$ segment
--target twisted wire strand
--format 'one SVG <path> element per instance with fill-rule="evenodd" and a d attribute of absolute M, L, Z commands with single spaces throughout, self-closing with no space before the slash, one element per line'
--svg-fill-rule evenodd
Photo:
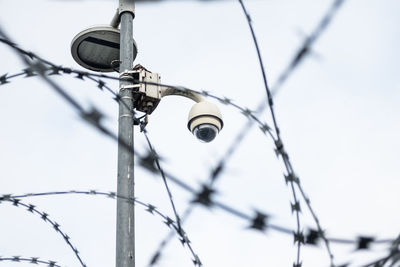
<path fill-rule="evenodd" d="M 244 14 L 247 20 L 248 24 L 255 47 L 257 54 L 264 84 L 265 90 L 266 92 L 271 115 L 273 121 L 274 129 L 276 135 L 276 139 L 274 139 L 275 144 L 278 144 L 275 149 L 279 150 L 278 145 L 283 144 L 281 138 L 280 131 L 275 114 L 275 111 L 273 107 L 274 104 L 272 96 L 271 91 L 268 84 L 267 77 L 259 46 L 253 26 L 251 17 L 244 4 L 242 0 L 238 0 L 242 8 Z M 293 181 L 289 181 L 292 194 L 294 202 L 291 206 L 292 208 L 292 212 L 295 212 L 296 220 L 296 224 L 297 228 L 294 234 L 294 239 L 295 245 L 297 242 L 297 253 L 296 262 L 294 263 L 294 267 L 301 267 L 301 245 L 305 242 L 302 238 L 300 218 L 300 204 L 297 197 Z M 289 169 L 285 161 L 285 165 L 288 175 L 292 174 L 290 167 Z"/>
<path fill-rule="evenodd" d="M 105 82 L 100 79 L 95 79 L 93 77 L 114 80 L 128 80 L 137 83 L 160 86 L 177 90 L 194 92 L 203 96 L 215 99 L 225 105 L 229 105 L 240 111 L 245 116 L 256 121 L 264 133 L 268 133 L 273 139 L 273 134 L 270 127 L 266 123 L 259 120 L 252 110 L 238 105 L 232 102 L 232 100 L 226 97 L 219 97 L 211 94 L 207 91 L 195 90 L 180 86 L 152 82 L 140 81 L 133 78 L 121 78 L 103 74 L 92 73 L 90 72 L 78 70 L 71 68 L 62 67 L 40 57 L 33 52 L 22 49 L 16 44 L 10 41 L 4 34 L 2 38 L 0 35 L 0 41 L 15 50 L 19 53 L 28 57 L 31 59 L 35 59 L 44 64 L 50 66 L 50 68 L 46 68 L 46 66 L 41 65 L 41 75 L 43 75 L 45 71 L 49 70 L 51 71 L 50 75 L 67 74 L 77 74 L 76 78 L 81 79 L 85 77 L 91 77 L 90 80 L 97 82 L 100 89 L 105 88 L 114 95 L 116 101 L 120 102 L 119 96 L 113 90 L 106 86 Z M 18 77 L 27 73 L 27 77 L 35 76 L 35 71 L 38 71 L 36 66 L 31 66 L 31 68 L 26 69 L 24 73 L 19 73 Z M 16 75 L 8 76 L 5 74 L 0 77 L 0 85 L 8 83 L 10 78 L 11 80 Z"/>
<path fill-rule="evenodd" d="M 176 222 L 160 211 L 153 205 L 146 203 L 135 198 L 130 198 L 122 196 L 118 196 L 115 192 L 104 192 L 96 190 L 70 190 L 66 191 L 59 191 L 43 192 L 20 194 L 4 194 L 0 195 L 0 201 L 6 201 L 10 202 L 10 199 L 16 199 L 18 203 L 22 203 L 18 199 L 24 198 L 59 195 L 74 195 L 103 196 L 113 200 L 118 198 L 127 201 L 127 203 L 132 205 L 137 204 L 145 208 L 149 213 L 154 212 L 162 218 L 169 221 L 178 229 Z M 248 219 L 247 225 L 251 223 L 254 217 L 238 210 L 224 203 L 210 199 L 211 204 L 224 210 L 241 219 Z M 166 172 L 165 175 L 170 181 L 174 181 L 176 185 L 197 196 L 198 191 L 172 175 Z M 350 244 L 359 244 L 360 240 L 329 237 L 329 240 L 334 243 L 347 245 Z M 395 242 L 399 242 L 399 238 L 395 239 L 379 239 L 371 238 L 368 242 L 368 244 L 393 244 L 398 244 Z M 291 234 L 292 230 L 289 228 L 281 226 L 275 224 L 271 224 L 273 230 L 286 234 Z M 148 169 L 147 165 L 142 168 Z"/>
<path fill-rule="evenodd" d="M 386 267 L 384 266 L 391 267 L 395 267 L 399 266 L 400 262 L 400 236 L 398 236 L 394 241 L 393 239 L 391 246 L 389 250 L 389 254 L 386 256 L 370 263 L 362 266 L 363 267 Z"/>
<path fill-rule="evenodd" d="M 230 106 L 239 111 L 241 115 L 245 116 L 247 119 L 254 120 L 258 124 L 260 129 L 264 134 L 268 134 L 274 139 L 271 129 L 267 123 L 260 120 L 251 109 L 239 105 L 232 102 L 232 100 L 226 97 L 221 97 L 211 94 L 207 91 L 197 90 L 190 89 L 182 86 L 177 86 L 160 83 L 141 81 L 131 78 L 121 78 L 124 80 L 128 80 L 137 83 L 160 86 L 186 92 L 193 92 L 203 96 L 211 98 L 216 100 L 224 105 Z M 79 79 L 84 80 L 85 77 L 92 81 L 97 83 L 97 87 L 102 90 L 104 88 L 114 96 L 114 100 L 119 103 L 125 103 L 122 101 L 120 101 L 120 96 L 111 89 L 104 80 L 93 78 L 96 77 L 100 77 L 109 79 L 114 80 L 121 80 L 118 78 L 110 76 L 93 74 L 88 72 L 83 72 L 62 67 L 52 67 L 48 68 L 42 64 L 42 73 L 46 74 L 47 70 L 51 72 L 46 75 L 58 75 L 67 74 L 65 75 L 78 74 L 75 78 Z M 23 71 L 25 72 L 18 73 L 14 75 L 8 76 L 5 74 L 0 77 L 0 85 L 8 84 L 12 78 L 18 77 L 25 74 L 25 78 L 38 76 L 37 70 L 28 68 Z M 0 37 L 0 43 L 2 40 Z"/>
<path fill-rule="evenodd" d="M 252 217 L 245 214 L 226 205 L 220 203 L 214 202 L 216 203 L 211 203 L 211 200 L 207 199 L 206 200 L 210 202 L 208 205 L 212 204 L 219 207 L 227 212 L 243 219 L 250 220 L 254 220 Z M 181 187 L 194 194 L 197 192 L 192 188 L 183 182 L 176 178 L 170 175 L 167 175 L 168 178 L 176 184 Z M 269 227 L 275 230 L 286 233 L 290 233 L 293 232 L 289 229 L 277 226 L 271 225 L 269 225 Z M 266 223 L 264 222 L 261 224 L 263 225 Z M 264 230 L 264 228 L 261 229 Z M 204 199 L 203 202 L 204 204 Z"/>
<path fill-rule="evenodd" d="M 28 209 L 26 210 L 30 212 L 33 214 L 40 216 L 40 217 L 44 222 L 49 223 L 54 230 L 61 235 L 63 239 L 71 249 L 82 267 L 86 267 L 86 265 L 79 254 L 79 252 L 76 247 L 74 247 L 70 240 L 70 238 L 65 232 L 60 229 L 60 225 L 56 222 L 54 220 L 50 219 L 48 214 L 37 209 L 35 205 L 30 204 L 26 204 L 22 202 L 18 199 L 10 196 L 8 195 L 9 196 L 4 196 L 0 198 L 0 202 L 1 201 L 11 202 L 15 207 L 24 207 Z"/>
<path fill-rule="evenodd" d="M 153 214 L 156 214 L 165 220 L 171 221 L 171 225 L 173 225 L 177 228 L 176 222 L 175 222 L 166 215 L 159 211 L 156 207 L 151 204 L 148 204 L 135 198 L 131 198 L 123 196 L 118 195 L 114 192 L 104 192 L 96 190 L 71 190 L 67 191 L 61 191 L 43 192 L 37 193 L 15 194 L 5 194 L 0 197 L 0 201 L 5 201 L 9 199 L 15 199 L 35 197 L 51 196 L 70 195 L 78 195 L 99 196 L 103 196 L 112 199 L 121 199 L 132 205 L 137 204 L 147 209 L 147 211 Z"/>
<path fill-rule="evenodd" d="M 264 84 L 267 95 L 267 100 L 275 131 L 276 137 L 275 143 L 277 152 L 281 157 L 284 163 L 287 174 L 285 177 L 286 182 L 290 182 L 293 196 L 295 202 L 292 206 L 292 210 L 296 210 L 297 226 L 298 230 L 297 235 L 295 232 L 295 242 L 298 241 L 298 248 L 297 261 L 295 265 L 300 266 L 300 249 L 301 243 L 304 243 L 304 237 L 300 230 L 299 216 L 300 208 L 300 204 L 297 200 L 296 194 L 294 186 L 294 182 L 299 190 L 311 214 L 325 245 L 327 251 L 329 255 L 331 267 L 335 266 L 334 261 L 334 257 L 330 247 L 329 242 L 322 228 L 319 220 L 315 212 L 311 206 L 309 198 L 305 194 L 300 182 L 299 178 L 295 176 L 288 154 L 284 149 L 284 145 L 280 134 L 280 130 L 277 121 L 274 108 L 273 96 L 286 80 L 308 53 L 310 50 L 313 44 L 324 31 L 332 20 L 334 16 L 343 4 L 344 0 L 335 0 L 330 8 L 311 35 L 306 40 L 303 45 L 299 50 L 294 58 L 280 77 L 273 93 L 272 94 L 267 82 L 265 71 L 259 47 L 253 27 L 251 18 L 242 0 L 238 0 L 246 17 L 257 53 L 263 77 Z M 265 106 L 264 102 L 259 106 L 259 110 L 263 110 Z"/>
<path fill-rule="evenodd" d="M 49 196 L 72 195 L 104 196 L 113 199 L 121 199 L 132 205 L 137 204 L 143 207 L 148 213 L 161 217 L 166 226 L 172 230 L 180 238 L 180 242 L 187 245 L 189 250 L 193 257 L 194 266 L 201 266 L 201 263 L 199 257 L 195 252 L 190 244 L 191 242 L 186 232 L 180 227 L 178 223 L 157 209 L 154 205 L 141 201 L 136 198 L 131 198 L 117 195 L 115 192 L 103 192 L 95 190 L 90 190 L 86 191 L 82 190 L 71 190 L 69 191 L 58 191 L 50 192 L 34 193 L 30 193 L 18 195 L 6 195 L 0 196 L 0 201 L 8 201 L 22 198 L 37 197 Z M 20 203 L 20 201 L 17 202 Z"/>
<path fill-rule="evenodd" d="M 187 240 L 187 236 L 186 238 L 179 229 L 178 224 L 170 218 L 162 213 L 153 205 L 142 202 L 135 198 L 129 198 L 117 195 L 113 192 L 102 192 L 94 190 L 83 191 L 81 190 L 71 190 L 69 191 L 59 191 L 51 192 L 35 193 L 31 193 L 19 195 L 4 195 L 0 197 L 0 201 L 9 201 L 13 199 L 20 200 L 18 199 L 23 198 L 44 196 L 59 195 L 66 195 L 75 194 L 93 196 L 104 196 L 111 199 L 119 198 L 127 201 L 128 203 L 133 205 L 135 203 L 145 208 L 149 213 L 158 215 L 163 219 L 166 225 L 172 229 L 183 239 L 180 240 Z M 247 220 L 248 225 L 253 224 L 254 218 L 227 205 L 221 203 L 215 202 L 216 206 L 218 206 L 229 213 L 235 216 Z M 287 234 L 291 234 L 293 231 L 287 228 L 275 225 L 269 225 L 271 229 Z M 331 241 L 337 243 L 347 244 L 352 243 L 358 243 L 355 240 L 337 239 L 332 238 Z M 374 240 L 373 243 L 379 243 L 394 242 L 393 240 Z M 23 207 L 31 208 L 30 204 Z M 195 253 L 194 259 L 198 259 L 198 258 Z M 24 204 L 19 201 L 18 200 L 18 204 Z M 192 188 L 191 191 L 196 192 Z M 191 186 L 186 186 L 189 188 Z"/>
<path fill-rule="evenodd" d="M 29 263 L 37 265 L 39 264 L 48 266 L 49 267 L 62 267 L 56 263 L 58 262 L 47 260 L 42 260 L 38 257 L 23 257 L 19 256 L 5 257 L 0 256 L 0 262 L 20 263 L 23 262 Z"/>
<path fill-rule="evenodd" d="M 165 187 L 169 197 L 170 203 L 172 207 L 176 220 L 178 227 L 181 231 L 181 227 L 180 218 L 177 211 L 176 206 L 174 202 L 173 197 L 166 178 L 165 175 L 164 171 L 161 167 L 159 160 L 160 159 L 156 156 L 155 155 L 154 160 L 156 165 L 159 172 L 161 176 Z M 143 133 L 147 142 L 149 148 L 152 154 L 157 155 L 157 153 L 155 149 L 150 141 L 148 134 L 147 135 L 147 130 L 144 130 Z"/>
<path fill-rule="evenodd" d="M 223 103 L 232 105 L 238 109 L 244 111 L 241 113 L 250 117 L 253 117 L 253 119 L 258 120 L 255 116 L 251 114 L 248 109 L 241 108 L 241 107 L 232 103 L 231 102 L 231 101 L 226 99 L 226 98 L 223 99 L 215 96 L 211 96 Z M 100 86 L 102 87 L 106 87 L 105 83 L 100 81 L 93 78 L 90 79 L 93 81 L 97 82 L 102 85 Z M 197 91 L 198 93 L 206 96 L 210 96 L 209 92 L 203 91 Z M 194 261 L 196 265 L 198 263 L 199 265 L 200 261 L 197 256 Z M 268 128 L 263 123 L 263 127 L 259 127 L 264 129 L 264 131 Z M 179 223 L 179 226 L 181 230 L 181 228 L 179 216 L 176 216 Z M 107 86 L 108 90 L 109 91 L 113 93 L 113 95 L 115 95 L 111 89 Z M 83 75 L 79 75 L 76 77 L 82 79 Z M 110 133 L 106 133 L 115 139 L 116 137 L 111 135 Z M 184 89 L 181 87 L 178 89 L 183 90 L 191 90 L 189 89 Z M 81 113 L 83 109 L 84 108 L 78 108 Z M 100 129 L 100 125 L 97 124 L 96 126 Z M 176 210 L 173 205 L 174 212 L 176 213 Z M 192 248 L 190 246 L 189 249 L 193 252 Z M 162 174 L 162 170 L 160 170 L 161 175 Z M 169 194 L 171 201 L 171 195 Z M 101 131 L 105 132 L 104 129 Z M 75 107 L 78 105 L 74 105 Z M 213 176 L 216 177 L 216 175 Z M 169 191 L 169 189 L 166 190 Z M 70 72 L 65 72 L 68 73 Z M 29 75 L 32 76 L 34 75 Z"/>
<path fill-rule="evenodd" d="M 196 202 L 209 208 L 215 206 L 236 217 L 246 220 L 248 225 L 257 230 L 264 232 L 264 230 L 271 229 L 286 234 L 293 234 L 293 230 L 280 226 L 271 224 L 267 221 L 268 217 L 267 213 L 257 212 L 256 216 L 251 216 L 223 203 L 212 200 L 212 192 L 207 192 L 211 194 L 209 195 L 204 194 L 204 189 L 212 191 L 212 189 L 205 186 L 202 192 L 197 191 L 177 178 L 170 174 L 165 172 L 165 176 L 179 186 L 198 197 L 203 195 L 204 199 Z M 393 239 L 381 239 L 379 240 L 366 237 L 360 237 L 356 240 L 352 239 L 342 239 L 330 237 L 326 237 L 330 242 L 340 244 L 356 244 L 358 249 L 368 249 L 371 244 L 376 244 L 389 243 L 393 242 Z M 320 238 L 322 239 L 320 232 L 310 229 L 306 237 L 303 236 L 297 237 L 302 239 L 308 245 L 315 245 Z M 160 248 L 154 253 L 152 259 L 149 264 L 149 266 L 154 266 L 161 254 L 161 250 L 165 245 L 165 240 L 160 244 Z M 184 214 L 183 219 L 187 218 L 187 212 L 191 212 L 191 209 L 187 209 Z"/>
<path fill-rule="evenodd" d="M 156 265 L 159 261 L 165 248 L 172 239 L 174 236 L 174 232 L 170 231 L 163 239 L 159 244 L 157 248 L 153 254 L 152 255 L 147 265 L 149 267 Z M 181 217 L 181 223 L 182 225 L 191 214 L 193 210 L 193 206 L 191 205 L 186 209 Z"/>
<path fill-rule="evenodd" d="M 305 40 L 294 55 L 290 62 L 279 77 L 276 83 L 271 91 L 272 97 L 276 96 L 279 91 L 288 78 L 292 75 L 295 70 L 304 60 L 310 53 L 314 44 L 320 37 L 324 32 L 337 14 L 343 4 L 345 0 L 334 0 L 328 10 L 324 15 L 315 28 L 311 33 Z"/>
<path fill-rule="evenodd" d="M 178 230 L 178 232 L 180 232 L 184 233 L 184 231 L 181 224 L 181 219 L 178 214 L 173 198 L 171 191 L 169 187 L 165 173 L 163 169 L 160 164 L 159 157 L 158 159 L 157 153 L 153 145 L 150 140 L 146 130 L 144 128 L 143 133 L 147 142 L 151 154 L 154 155 L 154 162 L 157 168 L 157 169 L 161 176 L 165 187 L 169 197 L 170 203 L 172 207 L 176 219 Z M 185 242 L 188 247 L 192 253 L 194 257 L 193 261 L 195 265 L 197 265 L 201 266 L 202 264 L 200 259 L 193 249 L 190 242 Z"/>
<path fill-rule="evenodd" d="M 225 158 L 223 156 L 217 165 L 217 167 L 212 170 L 209 177 L 209 182 L 208 187 L 212 188 L 215 182 L 223 170 L 225 163 L 233 153 L 238 146 L 233 143 L 225 154 Z M 154 266 L 158 261 L 161 257 L 163 250 L 168 244 L 172 239 L 173 233 L 172 231 L 167 234 L 165 238 L 161 241 L 157 249 L 151 258 L 149 262 L 148 266 Z M 194 208 L 193 202 L 192 205 L 189 205 L 184 212 L 182 218 L 178 221 L 183 223 L 191 215 Z M 161 168 L 157 157 L 156 159 L 157 167 L 166 182 L 164 171 Z M 145 136 L 149 146 L 151 150 L 154 145 L 152 145 L 148 136 L 147 131 L 144 131 Z M 236 137 L 236 141 L 239 142 L 243 139 L 243 135 Z"/>
<path fill-rule="evenodd" d="M 223 172 L 226 165 L 230 157 L 232 157 L 235 151 L 239 146 L 240 142 L 244 139 L 246 133 L 242 131 L 236 136 L 235 141 L 231 143 L 230 147 L 229 147 L 224 155 L 220 159 L 216 167 L 212 169 L 209 176 L 208 187 L 212 188 L 215 184 L 218 179 Z M 154 266 L 158 262 L 162 255 L 163 251 L 174 236 L 171 230 L 162 240 L 159 244 L 155 252 L 151 258 L 149 262 L 148 266 Z M 195 207 L 194 205 L 189 205 L 184 212 L 180 223 L 184 223 L 191 215 Z M 252 124 L 251 120 L 245 125 Z"/>

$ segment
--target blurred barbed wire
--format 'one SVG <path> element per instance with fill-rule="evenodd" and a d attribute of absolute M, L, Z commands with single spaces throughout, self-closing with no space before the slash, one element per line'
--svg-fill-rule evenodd
<path fill-rule="evenodd" d="M 392 242 L 392 247 L 388 256 L 366 266 L 383 266 L 390 261 L 392 265 L 398 262 L 399 255 L 398 250 L 398 240 L 376 240 L 370 237 L 364 236 L 354 239 L 342 239 L 328 238 L 322 228 L 318 218 L 310 203 L 309 199 L 300 183 L 298 176 L 294 172 L 289 156 L 284 147 L 274 109 L 273 96 L 310 51 L 313 44 L 322 33 L 344 1 L 340 0 L 334 1 L 332 7 L 324 17 L 314 32 L 308 37 L 287 68 L 279 78 L 277 84 L 271 92 L 268 86 L 260 52 L 252 25 L 251 18 L 242 1 L 239 0 L 248 21 L 256 48 L 262 70 L 267 96 L 267 100 L 274 126 L 273 130 L 255 115 L 265 108 L 265 104 L 255 112 L 247 108 L 243 108 L 233 103 L 231 99 L 225 97 L 221 98 L 213 95 L 206 91 L 197 91 L 182 87 L 157 84 L 163 86 L 174 88 L 180 90 L 190 90 L 205 96 L 213 98 L 226 105 L 232 106 L 240 111 L 244 115 L 252 121 L 247 124 L 251 125 L 255 122 L 259 125 L 261 130 L 272 138 L 275 146 L 275 152 L 283 161 L 286 170 L 285 181 L 290 185 L 294 201 L 291 205 L 292 211 L 296 213 L 297 229 L 296 231 L 269 223 L 269 214 L 259 211 L 254 211 L 255 215 L 251 216 L 223 203 L 213 200 L 213 196 L 216 191 L 213 187 L 214 183 L 222 172 L 226 163 L 224 157 L 220 162 L 211 172 L 209 183 L 202 186 L 201 190 L 196 190 L 162 169 L 159 162 L 159 158 L 147 135 L 147 131 L 143 131 L 149 146 L 148 154 L 143 156 L 135 153 L 139 158 L 141 166 L 152 172 L 156 172 L 161 174 L 169 196 L 176 220 L 175 224 L 168 216 L 166 220 L 176 227 L 177 233 L 182 239 L 184 244 L 189 244 L 181 227 L 181 219 L 177 212 L 166 180 L 171 181 L 187 191 L 193 194 L 193 202 L 209 208 L 215 206 L 239 218 L 246 220 L 250 228 L 264 232 L 267 228 L 288 234 L 292 234 L 298 249 L 295 267 L 300 267 L 300 247 L 304 244 L 310 244 L 315 245 L 320 239 L 324 242 L 330 258 L 331 266 L 335 266 L 332 253 L 329 246 L 329 242 L 346 243 L 353 243 L 357 245 L 357 249 L 368 249 L 372 243 Z M 31 52 L 22 49 L 8 39 L 4 33 L 0 31 L 2 37 L 0 41 L 10 46 L 21 55 L 26 56 L 32 60 L 21 57 L 28 68 L 18 73 L 9 76 L 5 74 L 0 77 L 0 85 L 8 83 L 15 78 L 24 76 L 29 77 L 38 75 L 66 100 L 80 114 L 81 118 L 92 125 L 98 130 L 118 142 L 117 137 L 110 131 L 104 128 L 101 122 L 103 116 L 101 112 L 95 108 L 86 110 L 62 88 L 48 77 L 49 75 L 64 74 L 76 74 L 76 78 L 81 79 L 87 78 L 92 81 L 97 83 L 99 89 L 105 89 L 113 94 L 114 100 L 121 104 L 120 97 L 102 79 L 120 80 L 118 78 L 101 74 L 95 74 L 58 66 L 42 58 Z M 297 199 L 295 187 L 299 190 L 302 197 L 311 213 L 318 229 L 310 229 L 305 235 L 301 230 L 299 214 L 301 210 L 300 203 Z M 190 247 L 196 265 L 202 265 L 197 256 Z M 235 140 L 242 140 L 246 135 L 246 131 L 241 131 Z M 235 151 L 240 142 L 229 147 L 228 152 Z M 17 201 L 17 205 L 13 202 L 15 206 L 22 205 L 16 197 L 13 201 Z M 147 208 L 154 211 L 153 207 L 148 204 Z M 130 147 L 125 146 L 129 151 L 133 152 Z M 46 192 L 42 195 L 51 195 Z M 246 127 L 247 132 L 250 127 Z"/>
<path fill-rule="evenodd" d="M 24 262 L 36 265 L 45 265 L 49 267 L 60 267 L 62 266 L 58 265 L 56 261 L 44 260 L 42 260 L 38 257 L 28 257 L 16 256 L 8 257 L 0 256 L 0 262 L 7 262 L 22 263 Z"/>
<path fill-rule="evenodd" d="M 277 155 L 280 155 L 284 163 L 286 169 L 285 182 L 290 184 L 294 201 L 291 206 L 292 212 L 296 212 L 297 232 L 295 235 L 295 241 L 298 245 L 297 258 L 294 267 L 300 267 L 300 251 L 301 245 L 304 241 L 304 235 L 300 230 L 300 223 L 299 214 L 301 210 L 300 202 L 297 199 L 295 185 L 300 191 L 301 195 L 313 217 L 319 233 L 325 244 L 326 249 L 329 255 L 331 267 L 335 267 L 334 256 L 329 245 L 329 241 L 326 237 L 316 213 L 310 203 L 310 199 L 306 195 L 302 186 L 301 186 L 299 177 L 295 174 L 288 154 L 284 148 L 284 144 L 280 132 L 275 113 L 273 97 L 305 57 L 310 52 L 315 41 L 320 37 L 344 2 L 344 0 L 335 0 L 315 29 L 296 52 L 294 57 L 279 78 L 272 91 L 268 85 L 266 73 L 256 35 L 253 27 L 251 17 L 242 0 L 238 0 L 242 8 L 248 23 L 257 54 L 262 75 L 265 89 L 267 96 L 267 106 L 264 101 L 258 106 L 257 111 L 263 111 L 268 105 L 273 123 L 276 137 L 275 144 Z M 246 126 L 242 132 L 250 131 L 251 125 Z M 245 136 L 241 132 L 239 135 Z"/>

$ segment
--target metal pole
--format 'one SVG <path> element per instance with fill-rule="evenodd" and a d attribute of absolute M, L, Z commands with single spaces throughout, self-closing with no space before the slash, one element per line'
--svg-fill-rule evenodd
<path fill-rule="evenodd" d="M 135 243 L 134 220 L 134 206 L 121 199 L 117 199 L 117 206 L 116 244 L 116 267 L 135 267 Z M 133 30 L 134 4 L 134 0 L 119 0 L 119 11 L 121 23 L 120 36 L 120 72 L 132 69 L 134 57 L 133 45 Z M 134 157 L 133 153 L 128 151 L 123 145 L 118 144 L 118 171 L 117 194 L 121 196 L 132 198 L 134 197 Z M 126 104 L 119 104 L 119 127 L 118 138 L 133 149 L 134 147 L 134 123 L 132 111 L 134 107 L 131 90 L 120 90 L 121 101 Z M 120 89 L 123 85 L 130 84 L 127 81 L 120 81 Z"/>

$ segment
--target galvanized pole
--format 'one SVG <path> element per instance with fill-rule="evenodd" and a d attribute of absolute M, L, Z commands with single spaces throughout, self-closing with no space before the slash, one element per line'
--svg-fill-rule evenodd
<path fill-rule="evenodd" d="M 134 267 L 136 259 L 135 255 L 134 206 L 121 199 L 117 199 L 117 204 L 116 248 L 116 267 Z M 133 46 L 133 29 L 134 7 L 134 0 L 119 0 L 119 11 L 121 24 L 120 29 L 120 73 L 126 70 L 131 70 L 133 66 L 134 55 Z M 134 197 L 134 156 L 132 152 L 127 150 L 120 142 L 118 149 L 118 173 L 117 194 L 121 196 L 132 198 Z M 119 128 L 118 137 L 124 144 L 128 144 L 133 150 L 134 146 L 134 120 L 132 115 L 132 111 L 134 107 L 131 90 L 120 90 L 121 101 L 126 104 L 119 104 Z M 129 82 L 120 80 L 120 89 L 124 85 L 129 84 Z"/>

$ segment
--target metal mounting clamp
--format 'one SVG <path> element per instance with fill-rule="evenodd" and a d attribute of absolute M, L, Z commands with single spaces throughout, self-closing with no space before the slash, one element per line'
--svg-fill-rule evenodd
<path fill-rule="evenodd" d="M 120 87 L 120 91 L 129 90 L 138 91 L 140 87 L 140 84 L 130 84 L 126 85 L 121 85 Z"/>

